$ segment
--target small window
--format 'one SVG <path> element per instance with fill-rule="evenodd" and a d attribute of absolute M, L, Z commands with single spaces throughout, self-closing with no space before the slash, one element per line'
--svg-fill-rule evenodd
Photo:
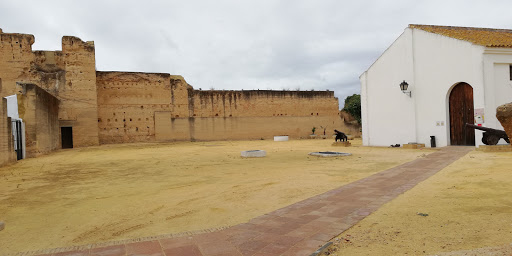
<path fill-rule="evenodd" d="M 510 64 L 509 69 L 510 73 L 509 71 L 510 75 L 509 75 L 511 82 L 512 80 L 512 64 L 511 66 Z"/>

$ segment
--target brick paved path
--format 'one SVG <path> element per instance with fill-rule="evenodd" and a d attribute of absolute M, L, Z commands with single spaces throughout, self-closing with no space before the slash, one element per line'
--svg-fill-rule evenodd
<path fill-rule="evenodd" d="M 240 224 L 226 229 L 213 232 L 172 238 L 157 238 L 148 241 L 134 242 L 125 242 L 121 244 L 95 248 L 99 245 L 91 245 L 80 248 L 92 248 L 74 251 L 55 253 L 63 249 L 56 249 L 48 251 L 53 253 L 45 254 L 58 256 L 69 255 L 79 256 L 84 255 L 150 255 L 154 256 L 167 255 L 187 256 L 272 255 L 295 255 L 306 256 L 311 254 L 334 237 L 343 232 L 370 214 L 384 204 L 426 179 L 472 150 L 475 147 L 446 147 L 435 153 L 384 171 L 352 183 L 253 219 L 247 223 Z"/>

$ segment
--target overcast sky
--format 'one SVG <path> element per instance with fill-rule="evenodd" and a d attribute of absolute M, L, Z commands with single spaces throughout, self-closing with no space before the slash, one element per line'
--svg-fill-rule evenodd
<path fill-rule="evenodd" d="M 360 93 L 359 77 L 404 30 L 408 24 L 419 24 L 506 28 L 512 28 L 512 0 L 430 0 L 426 1 L 402 0 L 364 0 L 356 1 L 334 0 L 203 0 L 135 1 L 129 0 L 77 1 L 73 0 L 59 1 L 14 1 L 0 0 L 0 27 L 6 33 L 26 33 L 35 35 L 34 50 L 60 50 L 62 35 L 74 35 L 85 41 L 94 41 L 96 49 L 96 69 L 102 71 L 124 71 L 157 72 L 182 75 L 194 88 L 225 90 L 256 89 L 291 90 L 333 90 L 339 99 L 341 109 L 346 96 Z"/>

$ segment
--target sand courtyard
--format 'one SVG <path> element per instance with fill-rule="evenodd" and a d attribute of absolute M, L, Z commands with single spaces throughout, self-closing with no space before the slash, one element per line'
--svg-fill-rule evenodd
<path fill-rule="evenodd" d="M 6 222 L 6 229 L 0 232 L 0 253 L 8 253 L 132 238 L 138 237 L 222 227 L 241 223 L 260 215 L 362 178 L 391 167 L 416 158 L 430 151 L 402 150 L 398 156 L 395 151 L 383 148 L 367 148 L 355 146 L 346 148 L 331 147 L 332 140 L 301 140 L 284 142 L 262 141 L 187 142 L 160 144 L 136 144 L 114 145 L 60 151 L 38 158 L 28 159 L 0 169 L 0 207 L 1 219 Z M 308 156 L 309 152 L 327 150 L 353 153 L 351 157 L 325 158 Z M 241 150 L 261 149 L 267 151 L 267 158 L 240 158 Z"/>
<path fill-rule="evenodd" d="M 344 185 L 398 165 L 423 157 L 435 151 L 430 149 L 412 150 L 389 148 L 360 147 L 360 140 L 353 141 L 354 147 L 331 147 L 332 140 L 299 140 L 284 142 L 262 141 L 187 142 L 160 144 L 134 144 L 112 145 L 60 151 L 34 159 L 28 159 L 0 169 L 0 219 L 6 222 L 6 229 L 0 232 L 0 254 L 103 242 L 232 226 L 280 208 Z M 469 249 L 504 244 L 512 238 L 512 211 L 509 196 L 512 189 L 507 186 L 512 180 L 508 170 L 512 160 L 508 153 L 486 153 L 473 151 L 461 159 L 369 216 L 341 236 L 349 241 L 339 244 L 340 249 L 350 254 L 365 255 L 369 250 L 402 254 L 406 252 L 422 254 L 415 250 L 426 237 L 429 252 Z M 308 156 L 309 152 L 326 150 L 353 153 L 350 157 L 324 158 Z M 240 150 L 265 149 L 268 157 L 257 159 L 240 158 Z M 479 237 L 463 240 L 469 233 L 478 233 Z M 419 219 L 418 211 L 429 212 L 429 216 Z M 441 241 L 452 238 L 458 240 L 447 245 Z M 450 227 L 450 233 L 434 225 Z M 420 227 L 425 233 L 414 233 Z M 401 246 L 391 246 L 395 242 Z"/>

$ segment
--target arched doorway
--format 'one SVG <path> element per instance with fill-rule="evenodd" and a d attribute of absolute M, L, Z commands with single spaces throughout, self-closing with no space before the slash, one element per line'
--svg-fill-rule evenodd
<path fill-rule="evenodd" d="M 464 127 L 466 123 L 474 124 L 473 88 L 468 83 L 458 83 L 452 90 L 449 97 L 450 132 L 450 139 L 451 145 L 475 145 L 475 134 L 474 129 Z"/>

